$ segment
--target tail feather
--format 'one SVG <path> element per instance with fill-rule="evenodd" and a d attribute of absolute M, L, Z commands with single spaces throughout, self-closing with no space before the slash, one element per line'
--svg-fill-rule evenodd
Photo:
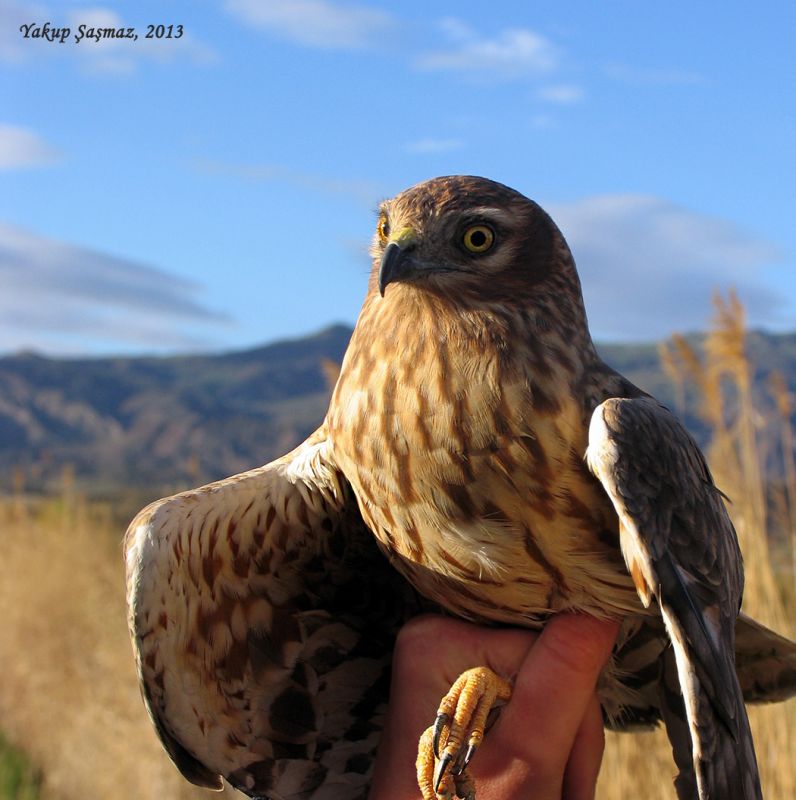
<path fill-rule="evenodd" d="M 752 735 L 741 689 L 730 661 L 722 671 L 730 676 L 721 685 L 723 696 L 718 704 L 715 697 L 716 687 L 706 673 L 704 653 L 696 652 L 701 643 L 693 641 L 686 636 L 680 623 L 663 605 L 662 614 L 671 637 L 673 656 L 666 655 L 676 666 L 664 664 L 662 687 L 663 711 L 675 759 L 682 773 L 675 782 L 680 800 L 698 798 L 702 800 L 763 800 Z M 682 699 L 671 708 L 666 705 L 676 699 L 674 671 L 682 691 Z M 728 646 L 719 650 L 730 660 L 732 632 Z M 685 764 L 689 755 L 693 765 Z"/>
<path fill-rule="evenodd" d="M 738 618 L 735 629 L 736 643 L 736 668 L 740 685 L 746 702 L 758 703 L 777 702 L 796 696 L 796 643 L 781 636 L 745 614 L 741 613 Z"/>
<path fill-rule="evenodd" d="M 692 800 L 697 796 L 697 784 L 692 757 L 691 736 L 683 696 L 681 691 L 673 649 L 669 646 L 661 657 L 662 669 L 658 687 L 661 713 L 672 748 L 674 760 L 679 771 L 674 783 L 679 800 Z"/>

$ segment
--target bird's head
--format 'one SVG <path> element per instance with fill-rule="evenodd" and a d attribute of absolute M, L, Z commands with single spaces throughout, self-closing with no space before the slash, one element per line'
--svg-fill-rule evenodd
<path fill-rule="evenodd" d="M 475 296 L 502 300 L 523 295 L 549 277 L 555 269 L 567 267 L 574 273 L 571 257 L 562 236 L 549 216 L 535 203 L 514 190 L 488 179 L 469 176 L 451 176 L 432 179 L 414 186 L 381 205 L 372 250 L 374 260 L 372 285 L 383 297 L 390 284 L 403 283 L 451 295 Z"/>

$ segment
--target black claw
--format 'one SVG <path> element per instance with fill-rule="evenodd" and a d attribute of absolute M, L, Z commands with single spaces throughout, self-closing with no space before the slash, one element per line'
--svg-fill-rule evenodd
<path fill-rule="evenodd" d="M 456 759 L 452 767 L 451 771 L 454 776 L 460 776 L 462 773 L 466 765 L 464 764 L 465 753 L 463 749 L 459 749 L 457 754 Z"/>
<path fill-rule="evenodd" d="M 439 749 L 441 735 L 444 728 L 450 718 L 448 714 L 443 712 L 437 714 L 434 726 L 432 746 L 435 757 L 439 759 Z"/>
<path fill-rule="evenodd" d="M 477 749 L 477 744 L 469 744 L 468 748 L 464 757 L 462 766 L 461 770 L 466 769 L 475 753 Z"/>
<path fill-rule="evenodd" d="M 453 759 L 453 756 L 449 753 L 445 753 L 438 763 L 435 771 L 434 780 L 434 788 L 435 792 L 438 792 L 442 781 L 449 766 Z"/>

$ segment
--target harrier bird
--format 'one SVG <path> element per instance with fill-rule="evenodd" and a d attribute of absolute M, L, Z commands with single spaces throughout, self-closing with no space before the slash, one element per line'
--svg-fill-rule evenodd
<path fill-rule="evenodd" d="M 129 621 L 145 703 L 166 750 L 188 781 L 219 789 L 223 778 L 252 797 L 276 800 L 365 800 L 384 719 L 394 636 L 403 623 L 424 608 L 436 607 L 475 622 L 540 628 L 556 612 L 570 610 L 623 621 L 613 655 L 598 688 L 606 725 L 619 729 L 666 723 L 681 773 L 676 783 L 681 798 L 760 799 L 759 777 L 744 701 L 780 700 L 796 692 L 796 646 L 739 613 L 744 575 L 735 532 L 698 446 L 668 410 L 602 362 L 591 341 L 573 257 L 560 231 L 543 209 L 514 190 L 481 177 L 440 177 L 408 189 L 380 207 L 369 287 L 324 422 L 301 446 L 271 464 L 149 505 L 132 523 L 125 538 Z M 461 754 L 446 745 L 444 717 L 437 736 L 421 739 L 426 757 L 419 778 L 426 800 L 467 790 Z"/>

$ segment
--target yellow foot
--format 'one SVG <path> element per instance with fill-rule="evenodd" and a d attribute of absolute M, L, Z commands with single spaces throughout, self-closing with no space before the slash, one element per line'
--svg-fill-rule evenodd
<path fill-rule="evenodd" d="M 486 667 L 478 667 L 467 671 L 460 675 L 440 704 L 435 723 L 422 734 L 419 744 L 417 763 L 417 777 L 423 800 L 452 800 L 457 797 L 467 800 L 475 800 L 475 785 L 466 768 L 483 738 L 487 717 L 496 700 L 508 700 L 511 695 L 511 685 Z"/>

